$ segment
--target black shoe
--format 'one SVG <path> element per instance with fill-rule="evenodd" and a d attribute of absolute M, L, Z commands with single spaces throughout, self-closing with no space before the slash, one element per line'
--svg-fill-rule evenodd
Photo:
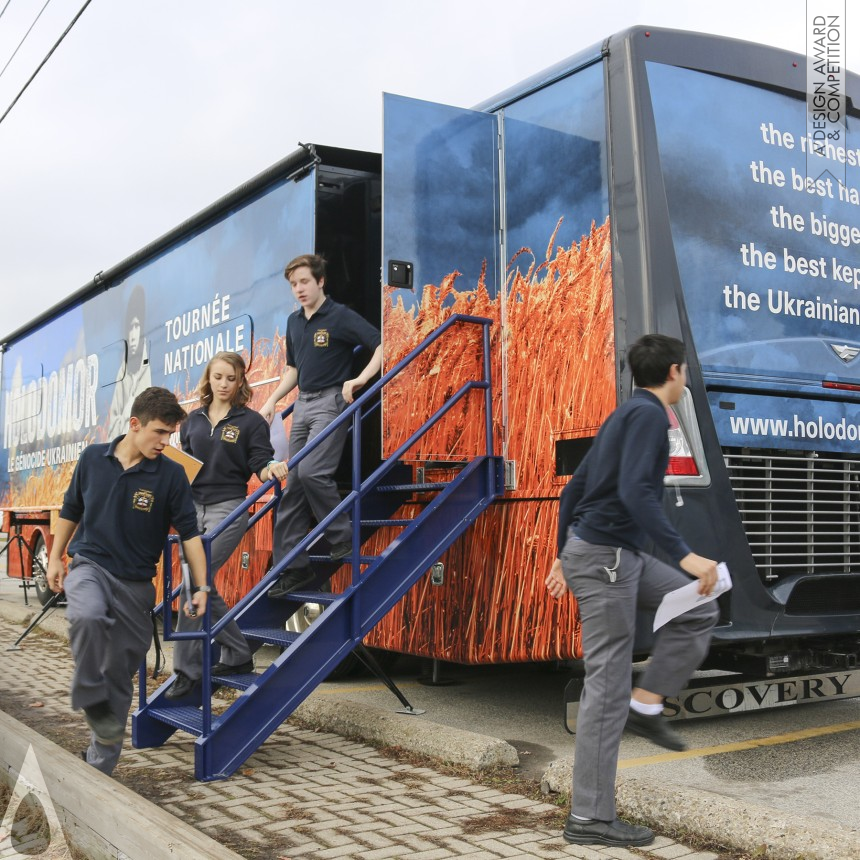
<path fill-rule="evenodd" d="M 334 561 L 342 559 L 351 554 L 352 550 L 352 540 L 341 542 L 332 545 L 330 552 L 330 558 Z"/>
<path fill-rule="evenodd" d="M 177 700 L 185 698 L 200 689 L 200 681 L 189 677 L 180 671 L 176 671 L 176 679 L 165 694 L 166 699 Z"/>
<path fill-rule="evenodd" d="M 280 598 L 285 596 L 292 592 L 301 590 L 314 582 L 315 577 L 310 568 L 288 569 L 279 577 L 277 582 L 272 586 L 268 593 L 270 597 Z"/>
<path fill-rule="evenodd" d="M 687 745 L 680 735 L 670 727 L 667 720 L 661 715 L 650 716 L 642 714 L 630 709 L 625 728 L 630 732 L 647 739 L 660 746 L 675 751 L 682 751 L 687 749 Z"/>
<path fill-rule="evenodd" d="M 563 837 L 568 843 L 579 844 L 598 844 L 610 846 L 642 846 L 647 845 L 654 841 L 654 833 L 647 827 L 629 824 L 618 818 L 609 822 L 597 820 L 580 820 L 570 815 L 567 820 L 563 833 Z"/>
<path fill-rule="evenodd" d="M 113 714 L 107 700 L 84 708 L 85 719 L 92 730 L 97 741 L 105 745 L 112 745 L 120 742 L 123 738 L 125 731 L 124 727 Z"/>
<path fill-rule="evenodd" d="M 211 672 L 213 676 L 223 676 L 243 674 L 254 673 L 254 667 L 253 660 L 249 660 L 244 663 L 236 665 L 225 664 L 220 662 L 213 665 Z"/>
<path fill-rule="evenodd" d="M 81 752 L 80 750 L 80 755 L 81 759 L 85 762 L 87 762 L 87 752 L 86 750 L 82 750 Z"/>

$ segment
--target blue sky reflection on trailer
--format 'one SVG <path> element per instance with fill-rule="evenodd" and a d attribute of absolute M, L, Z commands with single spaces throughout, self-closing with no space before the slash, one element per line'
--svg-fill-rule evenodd
<path fill-rule="evenodd" d="M 803 177 L 818 177 L 823 168 L 801 151 L 800 142 L 806 123 L 806 102 L 774 92 L 690 70 L 649 63 L 647 67 L 676 255 L 702 369 L 757 376 L 780 376 L 820 381 L 824 372 L 855 379 L 860 377 L 860 361 L 848 367 L 833 354 L 821 349 L 820 338 L 836 338 L 860 344 L 860 325 L 840 321 L 839 314 L 860 308 L 860 295 L 855 284 L 846 284 L 834 270 L 833 261 L 843 264 L 860 260 L 857 243 L 847 247 L 815 232 L 824 221 L 859 226 L 858 206 L 839 200 L 837 180 L 833 179 L 824 197 L 795 186 Z M 797 259 L 824 263 L 819 277 L 797 273 Z M 792 134 L 794 149 L 774 143 L 771 128 Z M 848 187 L 860 187 L 860 168 L 848 166 L 845 179 Z M 800 230 L 783 226 L 786 214 L 801 217 L 803 225 Z M 812 355 L 798 340 L 804 338 L 815 338 Z M 824 306 L 837 307 L 836 319 L 828 319 Z M 799 314 L 794 298 L 809 302 Z M 768 265 L 761 255 L 768 252 L 774 255 Z M 783 173 L 782 181 L 773 176 L 776 169 Z"/>
<path fill-rule="evenodd" d="M 699 72 L 650 62 L 646 64 L 678 270 L 698 356 L 708 384 L 723 390 L 709 391 L 712 413 L 722 445 L 852 451 L 860 438 L 860 407 L 857 392 L 825 390 L 822 382 L 860 383 L 860 296 L 853 269 L 860 264 L 860 167 L 846 163 L 842 171 L 843 187 L 825 168 L 831 165 L 805 153 L 800 142 L 806 128 L 806 102 L 780 93 Z M 848 132 L 847 150 L 857 137 Z"/>
<path fill-rule="evenodd" d="M 20 491 L 34 471 L 76 460 L 83 445 L 108 439 L 112 405 L 126 359 L 128 305 L 135 290 L 145 296 L 144 307 L 138 307 L 149 370 L 139 385 L 164 385 L 181 396 L 193 393 L 207 359 L 221 349 L 238 350 L 251 360 L 270 351 L 275 334 L 282 335 L 294 301 L 282 272 L 286 261 L 314 246 L 313 210 L 314 173 L 304 181 L 285 181 L 140 265 L 99 294 L 70 309 L 10 347 L 3 357 L 2 403 L 3 449 L 0 453 L 0 485 L 9 484 L 11 497 Z"/>

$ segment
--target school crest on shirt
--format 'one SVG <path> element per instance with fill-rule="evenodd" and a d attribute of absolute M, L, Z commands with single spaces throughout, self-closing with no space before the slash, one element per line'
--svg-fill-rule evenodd
<path fill-rule="evenodd" d="M 240 433 L 240 428 L 234 425 L 227 424 L 222 428 L 221 437 L 221 441 L 232 443 L 237 443 Z"/>
<path fill-rule="evenodd" d="M 313 336 L 313 343 L 315 347 L 329 347 L 329 333 L 327 329 L 318 329 Z"/>
<path fill-rule="evenodd" d="M 144 512 L 151 512 L 155 501 L 153 492 L 149 490 L 140 489 L 133 494 L 132 503 L 133 510 Z"/>

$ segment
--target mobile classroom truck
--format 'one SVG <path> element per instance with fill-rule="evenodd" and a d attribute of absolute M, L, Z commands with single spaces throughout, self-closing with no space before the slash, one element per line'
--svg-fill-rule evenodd
<path fill-rule="evenodd" d="M 753 44 L 692 33 L 635 27 L 567 59 L 470 110 L 385 94 L 383 155 L 306 145 L 4 338 L 2 349 L 0 496 L 9 543 L 9 573 L 32 583 L 43 602 L 49 594 L 30 553 L 45 560 L 62 495 L 83 447 L 122 432 L 130 396 L 143 383 L 167 386 L 194 409 L 197 383 L 208 359 L 221 348 L 242 352 L 258 408 L 283 371 L 285 320 L 295 305 L 282 269 L 297 254 L 314 251 L 328 258 L 327 293 L 382 327 L 386 373 L 431 336 L 437 338 L 381 389 L 381 408 L 360 433 L 361 479 L 394 455 L 412 482 L 398 499 L 400 524 L 437 505 L 431 490 L 460 474 L 488 438 L 499 478 L 483 511 L 465 514 L 460 531 L 421 556 L 423 566 L 359 633 L 376 648 L 467 664 L 568 660 L 582 657 L 575 601 L 549 599 L 543 581 L 556 553 L 558 497 L 606 416 L 632 393 L 627 346 L 645 332 L 662 332 L 684 340 L 689 357 L 688 390 L 672 411 L 666 513 L 698 553 L 727 562 L 735 587 L 722 597 L 709 665 L 741 673 L 686 692 L 669 709 L 681 717 L 860 694 L 860 142 L 856 133 L 858 78 L 848 73 L 842 137 L 818 140 L 808 108 L 807 57 Z M 271 518 L 249 533 L 219 580 L 227 602 L 235 603 L 266 576 L 271 563 Z M 361 557 L 333 578 L 333 592 L 347 592 L 398 537 L 394 520 L 361 531 Z M 417 440 L 410 435 L 485 359 L 489 387 L 463 396 Z M 636 651 L 648 653 L 650 619 L 643 619 Z M 357 450 L 351 442 L 342 471 L 349 482 Z"/>

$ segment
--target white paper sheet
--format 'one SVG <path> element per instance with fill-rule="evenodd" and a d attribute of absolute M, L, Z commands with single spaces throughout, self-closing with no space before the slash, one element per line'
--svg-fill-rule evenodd
<path fill-rule="evenodd" d="M 710 595 L 699 595 L 699 580 L 695 579 L 688 584 L 665 595 L 656 612 L 653 627 L 653 631 L 657 630 L 671 620 L 699 604 L 714 600 L 721 594 L 731 589 L 732 585 L 731 577 L 726 564 L 721 562 L 717 567 L 718 579 Z"/>

